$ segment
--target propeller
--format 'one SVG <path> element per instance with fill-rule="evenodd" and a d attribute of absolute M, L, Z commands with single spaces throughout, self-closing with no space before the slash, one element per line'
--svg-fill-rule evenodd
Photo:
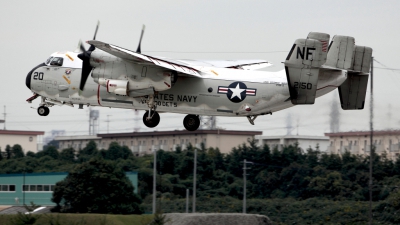
<path fill-rule="evenodd" d="M 136 51 L 137 53 L 141 53 L 141 43 L 145 29 L 145 24 L 144 26 L 143 24 L 142 29 L 140 37 L 139 44 Z"/>
<path fill-rule="evenodd" d="M 83 53 L 78 54 L 78 59 L 79 57 L 82 61 L 82 67 L 81 74 L 80 87 L 79 87 L 82 92 L 84 89 L 85 84 L 89 75 L 93 68 L 90 63 L 90 59 L 91 53 L 95 50 L 95 46 L 93 45 L 92 44 L 88 50 L 86 50 L 82 42 L 80 42 L 80 47 L 79 45 L 80 51 Z M 99 26 L 99 21 L 98 21 L 94 35 L 93 39 L 95 41 Z"/>

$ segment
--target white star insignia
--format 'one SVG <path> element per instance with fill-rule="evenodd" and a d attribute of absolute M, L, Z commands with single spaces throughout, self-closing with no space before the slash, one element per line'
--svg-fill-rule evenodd
<path fill-rule="evenodd" d="M 232 99 L 237 96 L 240 100 L 242 100 L 241 98 L 241 94 L 244 90 L 245 92 L 245 89 L 240 89 L 239 84 L 239 82 L 236 87 L 237 88 L 229 88 L 232 92 L 231 98 L 229 99 Z"/>

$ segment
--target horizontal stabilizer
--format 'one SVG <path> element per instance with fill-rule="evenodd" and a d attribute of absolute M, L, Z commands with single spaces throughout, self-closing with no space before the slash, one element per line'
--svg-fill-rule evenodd
<path fill-rule="evenodd" d="M 322 44 L 319 40 L 309 39 L 297 39 L 294 44 L 286 59 L 285 64 L 285 69 L 289 87 L 290 97 L 292 104 L 314 104 L 316 95 L 316 91 L 320 66 L 325 63 L 322 54 Z"/>
<path fill-rule="evenodd" d="M 364 107 L 366 93 L 368 81 L 368 75 L 361 75 L 357 72 L 348 72 L 347 78 L 345 82 L 341 84 L 342 85 L 338 88 L 339 92 L 339 95 L 342 109 L 347 110 L 363 109 Z"/>

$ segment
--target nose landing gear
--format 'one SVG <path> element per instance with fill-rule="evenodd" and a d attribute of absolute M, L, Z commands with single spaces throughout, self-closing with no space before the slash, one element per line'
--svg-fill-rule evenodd
<path fill-rule="evenodd" d="M 44 106 L 39 106 L 41 107 L 38 107 L 37 111 L 40 116 L 46 116 L 48 115 L 50 111 L 48 107 Z"/>

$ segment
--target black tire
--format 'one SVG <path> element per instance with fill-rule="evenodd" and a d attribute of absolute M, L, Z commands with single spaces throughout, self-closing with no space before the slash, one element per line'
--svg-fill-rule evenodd
<path fill-rule="evenodd" d="M 143 116 L 143 121 L 144 125 L 148 126 L 146 127 L 152 128 L 156 127 L 159 123 L 160 121 L 160 117 L 158 113 L 153 111 L 153 113 L 152 111 L 153 117 L 149 120 L 147 119 L 149 112 L 150 111 L 146 111 L 146 112 Z"/>
<path fill-rule="evenodd" d="M 50 110 L 49 109 L 48 107 L 44 106 L 40 106 L 37 110 L 38 114 L 41 116 L 45 116 L 49 115 Z"/>
<path fill-rule="evenodd" d="M 185 128 L 189 131 L 194 131 L 198 129 L 200 125 L 200 121 L 199 116 L 190 114 L 184 117 L 183 124 Z"/>

